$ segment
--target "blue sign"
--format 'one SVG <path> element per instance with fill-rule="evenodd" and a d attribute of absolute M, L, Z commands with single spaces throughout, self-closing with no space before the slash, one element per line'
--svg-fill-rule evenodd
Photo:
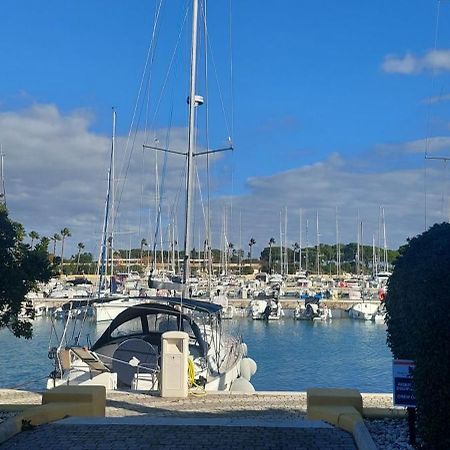
<path fill-rule="evenodd" d="M 416 407 L 416 401 L 413 388 L 412 372 L 416 364 L 411 360 L 393 360 L 393 385 L 394 389 L 393 398 L 395 406 Z"/>

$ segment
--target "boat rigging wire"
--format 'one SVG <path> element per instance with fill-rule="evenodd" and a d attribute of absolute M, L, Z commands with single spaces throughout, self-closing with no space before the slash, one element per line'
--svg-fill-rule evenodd
<path fill-rule="evenodd" d="M 30 380 L 14 386 L 7 387 L 2 389 L 6 389 L 15 390 L 28 385 L 36 382 L 41 381 L 48 378 L 48 374 L 44 376 L 36 379 Z"/>
<path fill-rule="evenodd" d="M 154 130 L 154 126 L 162 101 L 163 96 L 166 89 L 169 78 L 170 73 L 172 72 L 172 68 L 179 48 L 182 36 L 183 31 L 187 20 L 189 10 L 186 2 L 185 14 L 182 22 L 174 49 L 172 53 L 168 68 L 167 67 L 166 73 L 163 84 L 160 91 L 159 96 L 157 100 L 155 110 L 152 119 L 150 123 L 149 130 Z M 146 140 L 147 142 L 150 136 L 146 136 Z"/>
<path fill-rule="evenodd" d="M 427 180 L 428 176 L 427 165 L 428 154 L 430 150 L 431 130 L 431 108 L 432 102 L 428 100 L 428 107 L 426 125 L 425 153 L 424 158 L 424 230 L 426 231 L 428 227 L 427 220 L 428 207 L 427 194 L 428 196 L 427 187 Z M 434 50 L 436 53 L 438 40 L 439 32 L 440 18 L 441 8 L 441 0 L 437 0 L 437 6 L 436 17 L 434 35 Z M 433 93 L 435 88 L 436 75 L 437 71 L 435 65 L 433 65 L 431 81 L 431 93 Z"/>
<path fill-rule="evenodd" d="M 229 45 L 230 67 L 230 89 L 231 93 L 230 100 L 231 106 L 230 104 L 231 112 L 230 110 L 231 132 L 231 139 L 233 142 L 234 136 L 234 89 L 233 66 L 233 36 L 232 32 L 233 28 L 232 15 L 232 0 L 229 0 Z"/>
<path fill-rule="evenodd" d="M 116 214 L 113 214 L 113 228 L 117 217 L 117 211 L 122 199 L 125 183 L 130 165 L 135 142 L 137 137 L 138 127 L 136 122 L 139 122 L 142 111 L 142 106 L 138 112 L 140 98 L 144 87 L 147 89 L 148 85 L 145 81 L 146 79 L 148 66 L 153 62 L 154 52 L 156 45 L 158 28 L 161 9 L 164 0 L 160 0 L 155 12 L 155 18 L 150 41 L 144 66 L 141 77 L 140 84 L 134 108 L 131 122 L 126 142 L 124 155 L 123 157 L 124 161 L 122 165 L 121 178 L 124 180 L 121 187 L 116 207 Z M 132 140 L 131 149 L 130 146 L 130 141 Z"/>

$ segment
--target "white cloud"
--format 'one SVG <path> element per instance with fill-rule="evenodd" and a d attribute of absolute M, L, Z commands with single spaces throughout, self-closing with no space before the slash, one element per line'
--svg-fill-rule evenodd
<path fill-rule="evenodd" d="M 93 115 L 88 111 L 78 111 L 65 115 L 52 105 L 35 105 L 22 111 L 0 113 L 0 137 L 5 155 L 6 197 L 11 216 L 25 224 L 27 230 L 35 229 L 42 235 L 50 236 L 65 227 L 72 230 L 71 246 L 75 247 L 77 242 L 83 241 L 93 250 L 98 244 L 103 216 L 106 193 L 110 146 L 110 138 L 90 131 Z M 154 192 L 156 153 L 150 150 L 142 151 L 143 135 L 137 134 L 133 154 L 129 162 L 128 175 L 124 189 L 124 173 L 118 161 L 128 164 L 129 151 L 124 157 L 125 139 L 119 136 L 117 140 L 117 168 L 118 186 L 116 199 L 121 198 L 118 226 L 138 231 L 140 221 L 142 229 L 147 225 L 148 209 L 153 198 L 148 192 Z M 184 161 L 182 157 L 169 156 L 168 172 L 165 183 L 164 195 L 173 198 L 179 190 L 180 174 L 184 169 Z M 171 146 L 183 149 L 185 129 L 173 129 L 171 135 Z M 160 171 L 164 161 L 164 155 L 158 154 Z M 141 197 L 141 191 L 148 193 L 145 197 Z"/>
<path fill-rule="evenodd" d="M 433 137 L 400 143 L 392 144 L 382 144 L 377 146 L 376 149 L 380 154 L 390 154 L 394 153 L 399 154 L 419 154 L 444 152 L 449 153 L 450 147 L 450 136 L 433 136 Z"/>
<path fill-rule="evenodd" d="M 443 94 L 439 95 L 433 96 L 427 98 L 422 101 L 422 103 L 429 104 L 434 104 L 443 102 L 450 101 L 450 94 Z"/>
<path fill-rule="evenodd" d="M 429 50 L 424 56 L 416 56 L 411 53 L 407 53 L 405 56 L 389 55 L 386 56 L 382 66 L 383 71 L 387 73 L 412 74 L 416 74 L 426 71 L 434 71 L 439 72 L 450 71 L 450 50 L 443 49 Z"/>
<path fill-rule="evenodd" d="M 316 241 L 315 220 L 316 212 L 319 212 L 320 241 L 330 243 L 335 242 L 335 208 L 338 208 L 340 234 L 341 242 L 357 242 L 357 215 L 364 223 L 364 241 L 370 245 L 374 234 L 378 243 L 379 206 L 384 206 L 386 213 L 388 241 L 389 246 L 396 247 L 405 242 L 406 238 L 422 232 L 424 224 L 424 169 L 386 170 L 382 163 L 371 173 L 358 173 L 341 164 L 335 164 L 332 158 L 313 165 L 266 177 L 248 179 L 249 193 L 245 196 L 233 198 L 234 211 L 241 210 L 243 215 L 243 227 L 245 231 L 244 246 L 252 235 L 262 249 L 273 235 L 279 242 L 280 212 L 284 227 L 284 207 L 288 209 L 288 242 L 299 241 L 299 209 L 303 209 L 303 243 L 305 243 L 305 222 L 309 219 L 309 243 L 314 245 Z M 428 222 L 448 220 L 448 201 L 442 201 L 442 193 L 446 188 L 445 176 L 435 167 L 428 169 Z M 234 231 L 236 240 L 238 233 L 235 227 Z"/>
<path fill-rule="evenodd" d="M 288 241 L 299 241 L 299 208 L 304 209 L 304 218 L 309 220 L 309 243 L 315 243 L 315 213 L 319 210 L 321 242 L 334 242 L 335 219 L 334 212 L 338 206 L 342 242 L 356 241 L 356 219 L 358 212 L 365 225 L 365 241 L 371 243 L 373 233 L 377 233 L 379 205 L 385 205 L 389 245 L 395 247 L 422 230 L 424 221 L 424 173 L 422 168 L 406 168 L 407 158 L 403 169 L 390 169 L 389 158 L 423 151 L 423 139 L 395 146 L 381 146 L 373 150 L 373 158 L 363 155 L 349 159 L 334 153 L 324 160 L 266 177 L 252 177 L 247 180 L 247 193 L 229 198 L 212 196 L 213 245 L 219 246 L 225 205 L 233 204 L 227 226 L 227 239 L 238 245 L 242 235 L 243 248 L 253 235 L 260 250 L 272 236 L 279 242 L 280 212 L 288 208 Z M 87 250 L 95 251 L 100 237 L 105 199 L 110 146 L 110 137 L 91 132 L 92 115 L 88 110 L 63 114 L 53 105 L 36 105 L 24 111 L 0 113 L 0 137 L 6 157 L 5 172 L 8 207 L 13 218 L 23 223 L 28 231 L 32 229 L 49 236 L 67 226 L 73 232 L 68 244 L 68 252 L 75 252 L 77 242 L 84 241 Z M 142 151 L 143 134 L 137 133 L 133 152 L 124 155 L 125 137 L 117 138 L 118 161 L 124 160 L 126 166 L 130 155 L 127 182 L 120 181 L 121 200 L 116 230 L 119 245 L 126 248 L 130 241 L 136 247 L 142 237 L 151 237 L 154 220 L 155 176 L 156 153 L 150 150 Z M 169 154 L 163 194 L 164 198 L 163 216 L 166 223 L 169 209 L 178 209 L 178 241 L 182 241 L 184 158 Z M 428 170 L 427 182 L 429 223 L 447 218 L 448 210 L 445 177 L 439 164 L 435 162 Z M 197 201 L 195 212 L 194 241 L 203 241 L 204 231 L 202 211 Z M 186 129 L 180 128 L 171 131 L 170 148 L 185 148 Z M 450 137 L 432 139 L 432 148 L 437 151 L 450 144 Z M 371 166 L 370 173 L 362 173 L 358 167 L 369 162 Z M 164 154 L 157 153 L 160 174 L 164 161 Z M 166 130 L 159 130 L 160 141 L 165 143 Z M 386 152 L 383 158 L 375 157 L 381 148 Z M 240 230 L 239 211 L 242 218 L 242 226 Z M 204 167 L 205 159 L 197 161 Z M 134 234 L 120 234 L 132 230 Z M 117 174 L 122 173 L 118 163 Z"/>

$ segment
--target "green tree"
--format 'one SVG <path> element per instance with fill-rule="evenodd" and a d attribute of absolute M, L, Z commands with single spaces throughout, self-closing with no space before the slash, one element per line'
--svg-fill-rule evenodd
<path fill-rule="evenodd" d="M 32 323 L 28 320 L 19 317 L 27 293 L 37 288 L 37 282 L 46 282 L 50 279 L 52 272 L 47 250 L 48 242 L 44 237 L 32 250 L 30 245 L 24 243 L 25 233 L 23 226 L 11 220 L 4 205 L 0 205 L 0 328 L 8 327 L 16 337 L 24 337 L 28 339 L 32 337 Z"/>
<path fill-rule="evenodd" d="M 29 236 L 31 239 L 31 248 L 33 248 L 34 241 L 39 239 L 40 238 L 39 234 L 35 231 L 31 231 L 29 232 Z"/>
<path fill-rule="evenodd" d="M 55 233 L 50 239 L 52 242 L 53 240 L 53 251 L 54 259 L 56 256 L 56 243 L 59 241 L 61 241 L 61 236 L 59 234 Z"/>
<path fill-rule="evenodd" d="M 414 360 L 416 364 L 413 374 L 413 382 L 417 403 L 417 413 L 419 430 L 428 449 L 441 450 L 450 449 L 450 435 L 447 431 L 450 420 L 450 334 L 450 278 L 447 271 L 450 266 L 450 224 L 443 223 L 434 226 L 427 231 L 412 239 L 402 248 L 389 281 L 386 299 L 387 317 L 386 316 L 388 344 L 396 358 Z"/>
<path fill-rule="evenodd" d="M 77 244 L 78 250 L 77 256 L 76 273 L 78 273 L 81 252 L 85 247 L 84 243 L 80 242 Z"/>
<path fill-rule="evenodd" d="M 255 239 L 252 237 L 250 240 L 248 246 L 249 244 L 249 259 L 251 263 L 252 255 L 252 249 L 253 245 L 257 244 L 256 243 Z"/>
<path fill-rule="evenodd" d="M 66 238 L 71 236 L 71 233 L 69 229 L 65 227 L 61 231 L 61 263 L 60 271 L 62 275 L 64 272 L 63 268 L 64 258 L 63 260 L 64 246 L 65 240 Z"/>

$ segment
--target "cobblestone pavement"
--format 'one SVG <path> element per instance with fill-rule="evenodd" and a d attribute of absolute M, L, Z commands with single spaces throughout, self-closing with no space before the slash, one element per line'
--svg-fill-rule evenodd
<path fill-rule="evenodd" d="M 267 449 L 321 449 L 352 450 L 356 448 L 351 435 L 334 427 L 318 428 L 296 427 L 288 424 L 304 422 L 306 414 L 306 393 L 282 392 L 243 394 L 209 393 L 203 396 L 190 396 L 185 399 L 169 399 L 142 393 L 113 391 L 108 393 L 106 415 L 112 423 L 106 425 L 90 424 L 67 424 L 55 423 L 41 426 L 31 431 L 21 433 L 0 446 L 0 450 L 13 449 L 23 450 L 72 448 L 83 449 L 173 449 L 239 449 L 244 448 Z M 40 395 L 35 393 L 0 390 L 0 403 L 40 403 Z M 364 407 L 392 407 L 392 396 L 383 394 L 363 394 Z M 118 424 L 118 419 L 127 417 L 131 419 L 147 418 L 166 422 L 158 425 Z M 212 419 L 221 420 L 233 419 L 233 424 L 226 426 L 201 423 Z M 284 421 L 284 426 L 271 428 L 263 424 L 272 421 Z M 199 420 L 198 424 L 183 425 L 170 422 L 186 420 Z M 260 424 L 249 426 L 247 422 L 252 420 Z M 236 421 L 243 421 L 239 426 L 234 426 Z"/>
<path fill-rule="evenodd" d="M 237 417 L 268 417 L 283 419 L 300 418 L 306 416 L 306 392 L 264 392 L 249 394 L 209 393 L 204 396 L 196 397 L 192 395 L 185 399 L 168 399 L 141 393 L 115 391 L 108 393 L 106 416 L 113 417 L 146 414 L 150 414 L 155 417 L 163 417 L 175 415 L 179 417 L 190 417 L 197 414 L 203 417 L 218 417 L 231 414 Z M 364 407 L 379 407 L 388 408 L 392 407 L 392 395 L 384 394 L 362 394 Z"/>
<path fill-rule="evenodd" d="M 1 450 L 26 450 L 35 449 L 56 450 L 76 448 L 78 450 L 109 449 L 113 450 L 164 449 L 212 449 L 216 450 L 261 449 L 350 450 L 355 450 L 356 447 L 350 434 L 334 428 L 289 428 L 243 427 L 194 426 L 177 426 L 163 425 L 155 426 L 121 425 L 85 426 L 49 424 L 37 428 L 33 431 L 23 432 L 1 445 Z"/>
<path fill-rule="evenodd" d="M 145 414 L 154 417 L 225 417 L 229 416 L 245 418 L 273 418 L 282 419 L 303 418 L 306 414 L 306 393 L 280 394 L 276 395 L 268 394 L 217 394 L 209 393 L 203 396 L 190 396 L 185 399 L 170 399 L 144 394 L 117 391 L 108 393 L 106 416 L 111 417 L 119 417 Z"/>

